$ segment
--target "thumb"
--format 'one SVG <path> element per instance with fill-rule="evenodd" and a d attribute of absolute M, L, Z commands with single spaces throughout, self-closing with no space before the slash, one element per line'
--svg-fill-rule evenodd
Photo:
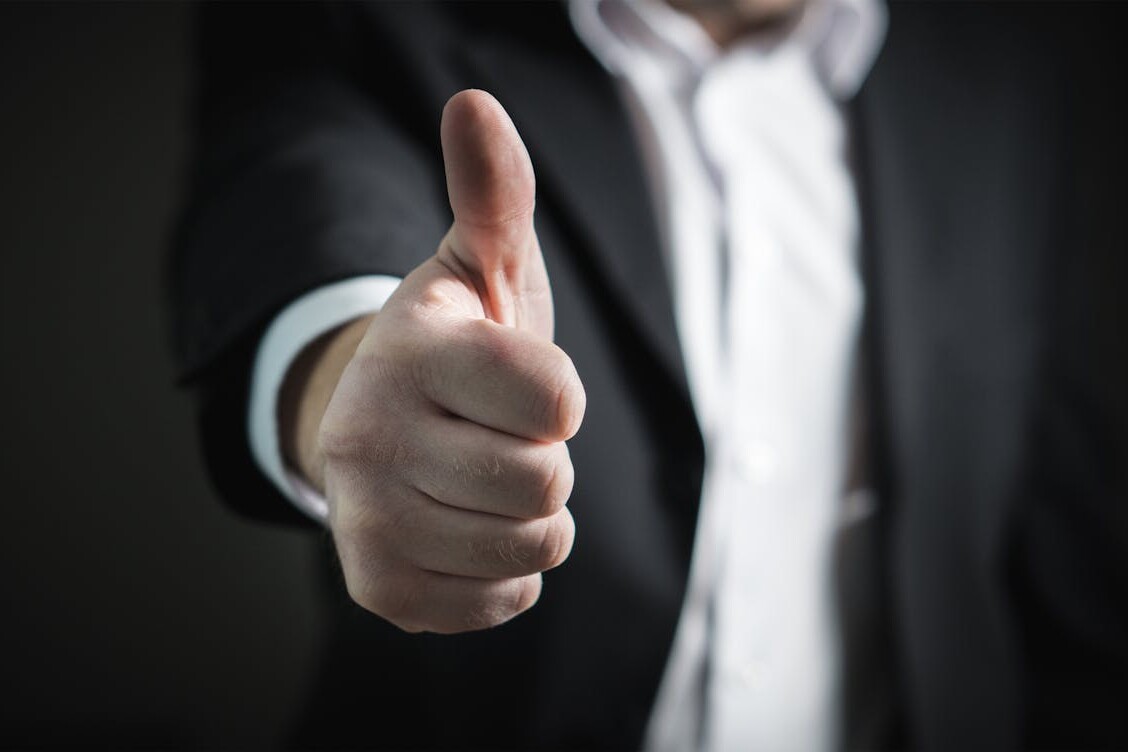
<path fill-rule="evenodd" d="M 533 225 L 535 198 L 535 175 L 526 149 L 510 118 L 497 100 L 482 90 L 465 90 L 453 96 L 443 109 L 441 137 L 449 199 L 455 220 L 441 252 L 449 253 L 457 274 L 473 284 L 488 317 L 504 324 L 535 330 L 551 339 L 552 333 L 551 292 Z"/>

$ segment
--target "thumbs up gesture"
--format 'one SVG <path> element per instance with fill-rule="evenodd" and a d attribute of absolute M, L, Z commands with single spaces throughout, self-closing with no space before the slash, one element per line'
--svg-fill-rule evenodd
<path fill-rule="evenodd" d="M 531 607 L 540 596 L 542 572 L 560 564 L 570 553 L 575 527 L 565 504 L 572 488 L 573 472 L 565 442 L 579 429 L 585 406 L 584 390 L 569 357 L 553 343 L 552 294 L 533 225 L 535 183 L 531 162 L 516 129 L 499 103 L 483 91 L 468 90 L 455 95 L 444 108 L 441 131 L 448 190 L 455 221 L 434 255 L 410 273 L 368 325 L 342 373 L 300 465 L 325 491 L 330 507 L 330 523 L 350 595 L 357 603 L 405 630 L 451 633 L 492 627 Z"/>

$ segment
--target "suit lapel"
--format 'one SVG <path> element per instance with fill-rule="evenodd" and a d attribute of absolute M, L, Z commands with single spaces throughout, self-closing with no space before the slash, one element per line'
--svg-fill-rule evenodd
<path fill-rule="evenodd" d="M 990 28 L 978 9 L 919 9 L 894 6 L 889 43 L 858 100 L 857 116 L 865 236 L 864 270 L 869 310 L 873 419 L 888 518 L 886 559 L 900 666 L 917 746 L 936 749 L 1011 748 L 1018 745 L 1017 629 L 1007 609 L 1006 527 L 1012 504 L 1021 493 L 1021 471 L 1039 357 L 1047 218 L 1052 216 L 1046 118 L 1029 86 L 1040 79 L 1023 73 L 1018 52 L 991 46 L 956 46 L 951 41 Z M 1006 39 L 986 32 L 983 39 Z"/>

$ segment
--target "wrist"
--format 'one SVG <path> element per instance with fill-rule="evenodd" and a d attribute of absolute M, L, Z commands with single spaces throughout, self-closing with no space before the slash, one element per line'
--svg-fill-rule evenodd
<path fill-rule="evenodd" d="M 370 314 L 342 325 L 319 337 L 304 348 L 287 370 L 278 398 L 278 427 L 283 460 L 293 468 L 319 493 L 324 493 L 324 459 L 320 453 L 317 437 L 322 418 L 344 370 L 353 356 L 374 315 Z"/>

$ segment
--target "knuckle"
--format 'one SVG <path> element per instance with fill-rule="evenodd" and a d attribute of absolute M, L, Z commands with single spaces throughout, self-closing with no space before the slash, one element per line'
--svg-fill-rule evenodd
<path fill-rule="evenodd" d="M 452 292 L 452 286 L 443 278 L 449 276 L 461 279 L 457 268 L 452 268 L 453 249 L 450 241 L 451 231 L 449 231 L 440 242 L 436 256 L 423 264 L 420 268 L 426 267 L 430 264 L 436 264 L 429 273 L 431 277 L 428 281 L 414 289 L 412 295 L 407 298 L 404 311 L 406 315 L 403 324 L 409 327 L 425 327 L 435 324 L 444 312 L 460 305 Z"/>
<path fill-rule="evenodd" d="M 557 395 L 556 412 L 562 439 L 571 438 L 580 428 L 586 408 L 586 393 L 572 361 L 568 356 L 564 355 L 565 364 L 561 378 L 562 383 Z"/>
<path fill-rule="evenodd" d="M 409 412 L 419 403 L 419 363 L 429 363 L 428 353 L 432 352 L 430 329 L 398 318 L 399 327 L 382 327 L 379 334 L 361 343 L 349 364 L 349 370 L 343 375 L 326 414 L 335 413 L 340 421 L 362 432 L 366 426 L 379 425 L 384 421 Z M 348 379 L 347 400 L 341 400 L 337 396 Z"/>
<path fill-rule="evenodd" d="M 350 492 L 336 495 L 330 511 L 330 527 L 343 563 L 347 560 L 357 562 L 376 561 L 389 558 L 399 541 L 409 537 L 415 511 L 412 505 L 389 487 L 377 493 L 371 473 L 362 473 L 359 477 L 346 480 L 345 485 L 353 486 Z M 363 487 L 358 493 L 357 485 Z"/>
<path fill-rule="evenodd" d="M 559 433 L 559 412 L 563 386 L 551 373 L 541 379 L 529 393 L 525 411 L 528 415 L 533 416 L 539 431 L 544 436 L 553 437 Z"/>
<path fill-rule="evenodd" d="M 574 524 L 570 514 L 564 511 L 544 526 L 536 558 L 539 572 L 550 569 L 560 565 L 569 555 L 574 537 Z"/>
<path fill-rule="evenodd" d="M 482 600 L 467 610 L 463 618 L 463 628 L 468 631 L 474 631 L 491 628 L 505 622 L 514 615 L 502 599 L 491 598 Z"/>
<path fill-rule="evenodd" d="M 522 578 L 518 581 L 520 586 L 516 589 L 513 611 L 514 615 L 524 612 L 533 606 L 539 599 L 541 593 L 543 581 L 542 576 L 538 574 Z"/>
<path fill-rule="evenodd" d="M 547 460 L 537 468 L 537 483 L 540 490 L 540 505 L 536 512 L 536 518 L 548 518 L 557 514 L 566 504 L 573 488 L 574 480 L 574 471 L 565 444 L 559 443 L 560 450 L 554 451 Z"/>
<path fill-rule="evenodd" d="M 546 434 L 555 438 L 563 439 L 570 438 L 578 430 L 586 404 L 586 396 L 571 359 L 558 347 L 554 346 L 555 354 L 544 378 L 542 388 L 535 391 L 534 398 L 533 414 L 540 415 Z"/>
<path fill-rule="evenodd" d="M 357 422 L 347 415 L 334 411 L 327 411 L 318 429 L 316 440 L 318 450 L 323 457 L 330 461 L 343 461 L 362 454 L 365 438 L 357 429 Z"/>
<path fill-rule="evenodd" d="M 407 499 L 400 498 L 381 504 L 373 504 L 369 518 L 365 520 L 369 530 L 369 545 L 372 550 L 380 552 L 384 558 L 399 560 L 412 560 L 411 552 L 421 546 L 428 533 L 423 515 L 418 505 Z"/>
<path fill-rule="evenodd" d="M 410 480 L 422 461 L 419 437 L 414 437 L 411 428 L 402 429 L 388 425 L 380 428 L 366 448 L 364 457 L 360 459 L 354 474 L 354 483 L 361 484 L 371 515 L 394 529 L 404 521 L 411 508 L 404 500 L 404 494 L 410 486 Z"/>
<path fill-rule="evenodd" d="M 366 458 L 386 443 L 385 437 L 399 435 L 392 427 L 401 423 L 404 408 L 408 403 L 404 386 L 403 367 L 394 362 L 394 358 L 368 354 L 357 354 L 351 366 L 364 374 L 342 391 L 340 385 L 319 423 L 316 440 L 319 452 L 328 460 L 346 461 Z"/>
<path fill-rule="evenodd" d="M 413 569 L 405 569 L 406 563 L 396 552 L 406 524 L 401 519 L 407 513 L 392 510 L 382 509 L 376 514 L 370 505 L 352 504 L 331 528 L 347 594 L 356 604 L 407 632 L 420 632 L 425 626 L 425 589 Z"/>
<path fill-rule="evenodd" d="M 376 525 L 367 516 L 348 529 L 334 528 L 334 537 L 348 596 L 359 606 L 407 631 L 419 631 L 415 626 L 418 607 L 419 589 L 413 585 L 413 580 L 401 572 L 386 544 L 385 536 L 380 534 L 385 525 Z"/>
<path fill-rule="evenodd" d="M 525 603 L 528 599 L 526 593 L 525 578 L 508 580 L 484 589 L 474 597 L 462 617 L 462 627 L 467 630 L 481 630 L 497 626 L 509 620 L 528 607 Z"/>

